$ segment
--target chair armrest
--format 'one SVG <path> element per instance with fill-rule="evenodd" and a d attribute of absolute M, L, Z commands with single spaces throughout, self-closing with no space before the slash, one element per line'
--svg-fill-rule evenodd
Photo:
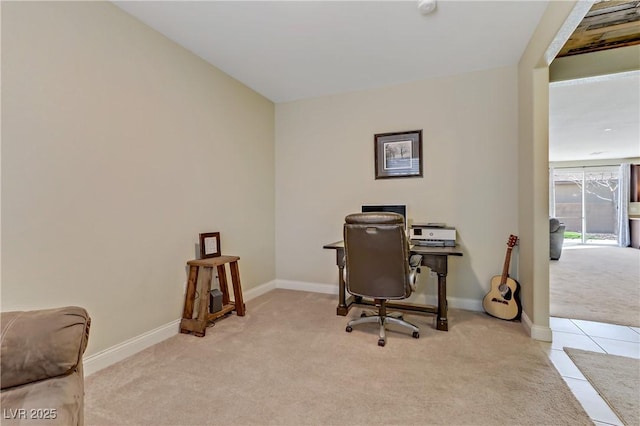
<path fill-rule="evenodd" d="M 91 320 L 86 310 L 79 307 L 66 307 L 46 310 L 6 312 L 1 314 L 0 320 L 2 324 L 0 335 L 0 385 L 3 390 L 12 387 L 68 374 L 76 370 L 82 360 L 82 356 L 87 346 L 89 330 Z"/>
<path fill-rule="evenodd" d="M 410 270 L 409 277 L 409 284 L 412 291 L 415 291 L 416 289 L 417 274 L 420 273 L 418 269 L 421 264 L 422 260 L 422 255 L 416 255 L 411 255 L 409 259 Z"/>
<path fill-rule="evenodd" d="M 550 233 L 554 233 L 559 231 L 560 226 L 563 225 L 559 220 L 555 218 L 551 218 L 550 221 Z"/>

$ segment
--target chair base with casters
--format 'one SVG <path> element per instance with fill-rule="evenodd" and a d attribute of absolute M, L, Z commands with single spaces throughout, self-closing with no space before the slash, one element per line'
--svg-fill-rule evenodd
<path fill-rule="evenodd" d="M 419 338 L 419 329 L 414 325 L 404 320 L 401 314 L 397 317 L 388 315 L 386 311 L 386 301 L 377 299 L 376 298 L 375 302 L 379 309 L 377 314 L 369 315 L 363 311 L 361 318 L 352 320 L 350 320 L 346 328 L 347 333 L 353 331 L 353 326 L 366 323 L 379 323 L 379 333 L 378 346 L 385 346 L 386 342 L 386 325 L 390 323 L 412 330 L 412 338 Z"/>

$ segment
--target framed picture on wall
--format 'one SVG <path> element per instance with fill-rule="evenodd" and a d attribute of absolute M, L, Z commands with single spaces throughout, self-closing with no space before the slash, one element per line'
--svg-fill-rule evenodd
<path fill-rule="evenodd" d="M 199 235 L 200 245 L 200 258 L 202 259 L 216 257 L 221 256 L 220 237 L 220 232 L 211 232 L 209 233 L 202 233 Z"/>
<path fill-rule="evenodd" d="M 423 177 L 422 144 L 422 130 L 409 131 L 389 133 L 375 134 L 374 139 L 375 163 L 375 179 L 407 177 Z"/>

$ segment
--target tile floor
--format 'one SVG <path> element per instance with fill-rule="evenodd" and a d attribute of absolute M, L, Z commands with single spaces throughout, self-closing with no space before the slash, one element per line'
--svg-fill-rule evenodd
<path fill-rule="evenodd" d="M 551 317 L 550 321 L 553 337 L 553 343 L 540 343 L 545 347 L 550 359 L 594 423 L 598 425 L 624 425 L 621 421 L 581 373 L 564 351 L 563 347 L 570 347 L 597 352 L 636 358 L 640 358 L 640 328 L 585 321 Z"/>

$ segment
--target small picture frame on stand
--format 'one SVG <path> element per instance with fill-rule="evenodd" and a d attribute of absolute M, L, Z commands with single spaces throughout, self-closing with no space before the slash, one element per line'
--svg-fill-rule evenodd
<path fill-rule="evenodd" d="M 220 236 L 220 232 L 211 232 L 207 233 L 203 233 L 199 234 L 200 248 L 200 257 L 201 259 L 217 257 L 221 256 Z"/>

